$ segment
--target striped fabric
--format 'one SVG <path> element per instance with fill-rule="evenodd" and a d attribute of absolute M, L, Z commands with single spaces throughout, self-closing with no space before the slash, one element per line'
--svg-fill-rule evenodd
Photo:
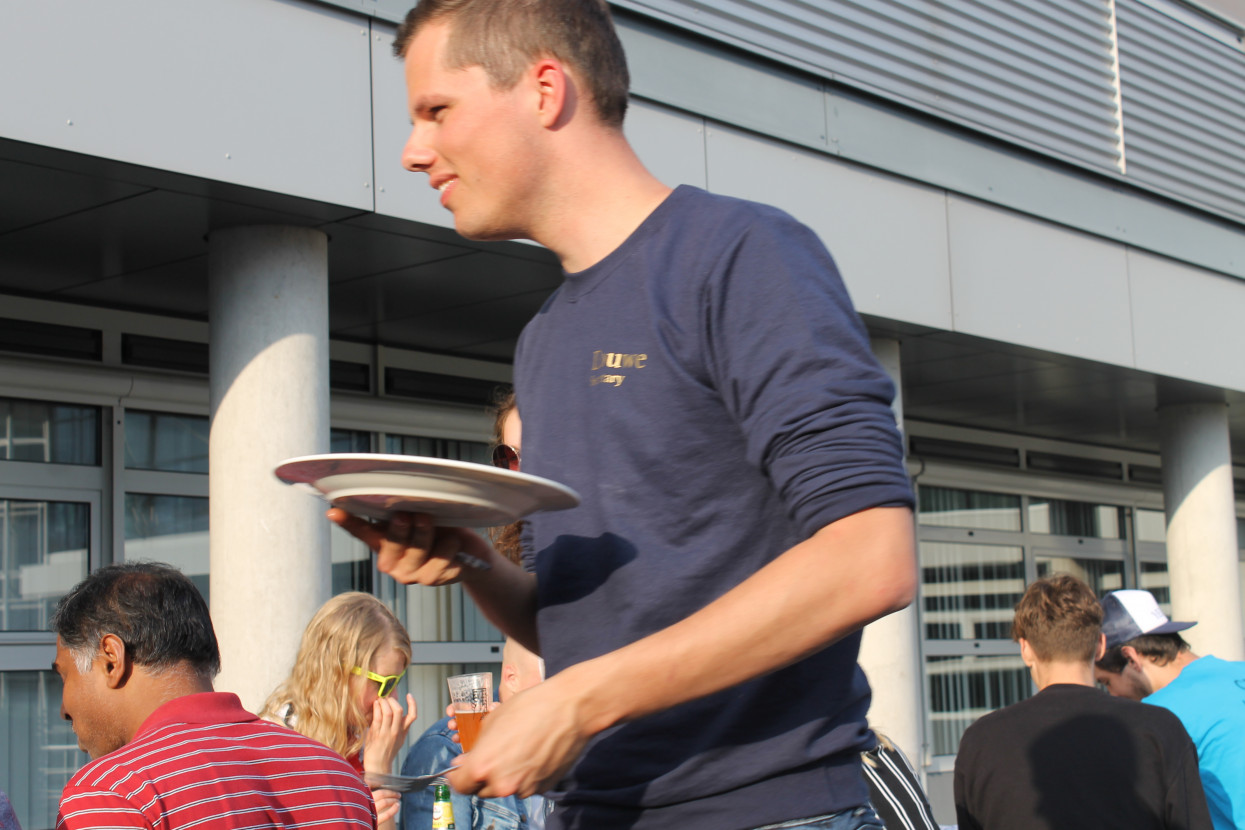
<path fill-rule="evenodd" d="M 225 693 L 187 695 L 163 705 L 150 716 L 129 744 L 82 767 L 63 789 L 57 830 L 124 828 L 231 830 L 308 827 L 376 828 L 372 794 L 351 766 L 333 751 L 282 726 L 268 723 L 243 710 L 236 695 Z"/>
<path fill-rule="evenodd" d="M 874 748 L 862 754 L 862 767 L 874 807 L 887 830 L 939 830 L 939 825 L 935 822 L 931 807 L 914 770 L 905 755 L 894 746 L 880 743 Z"/>

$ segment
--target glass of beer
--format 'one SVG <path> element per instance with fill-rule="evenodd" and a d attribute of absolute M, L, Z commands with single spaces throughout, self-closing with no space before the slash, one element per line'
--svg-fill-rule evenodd
<path fill-rule="evenodd" d="M 480 673 L 451 676 L 447 680 L 461 744 L 465 752 L 469 752 L 473 747 L 478 736 L 483 719 L 488 712 L 492 701 L 492 673 Z"/>

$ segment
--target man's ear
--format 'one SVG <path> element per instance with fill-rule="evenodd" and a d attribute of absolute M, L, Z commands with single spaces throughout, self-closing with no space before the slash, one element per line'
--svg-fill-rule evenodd
<path fill-rule="evenodd" d="M 1095 654 L 1094 661 L 1096 662 L 1102 658 L 1105 654 L 1106 648 L 1106 641 L 1105 634 L 1100 634 L 1097 648 Z"/>
<path fill-rule="evenodd" d="M 115 689 L 123 686 L 130 676 L 130 659 L 124 642 L 117 636 L 113 634 L 106 634 L 102 637 L 98 655 L 96 659 L 103 661 L 106 674 L 106 682 L 109 688 Z"/>
<path fill-rule="evenodd" d="M 519 673 L 516 666 L 512 663 L 504 663 L 502 667 L 501 676 L 501 685 L 510 687 L 513 691 L 517 691 Z"/>
<path fill-rule="evenodd" d="M 1018 642 L 1020 646 L 1022 660 L 1026 666 L 1031 668 L 1037 661 L 1034 651 L 1028 640 L 1024 638 L 1018 638 Z"/>
<path fill-rule="evenodd" d="M 1141 656 L 1134 647 L 1124 645 L 1121 649 L 1121 654 L 1125 657 L 1129 664 L 1140 670 L 1142 666 Z"/>
<path fill-rule="evenodd" d="M 541 58 L 531 67 L 539 98 L 538 102 L 541 127 L 554 128 L 564 125 L 570 118 L 576 105 L 576 93 L 573 83 L 568 77 L 562 63 L 554 58 Z"/>

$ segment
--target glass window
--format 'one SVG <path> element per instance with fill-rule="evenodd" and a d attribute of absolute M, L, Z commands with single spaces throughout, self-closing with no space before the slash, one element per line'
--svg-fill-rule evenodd
<path fill-rule="evenodd" d="M 488 443 L 412 436 L 385 435 L 385 452 L 393 454 L 418 455 L 487 464 L 491 464 L 491 450 Z"/>
<path fill-rule="evenodd" d="M 933 751 L 935 755 L 948 755 L 957 753 L 959 741 L 965 730 L 978 718 L 994 710 L 1021 701 L 1031 695 L 1031 685 L 1029 672 L 1018 655 L 1004 655 L 988 656 L 967 655 L 955 656 L 927 657 L 926 670 L 929 683 Z"/>
<path fill-rule="evenodd" d="M 1021 501 L 1019 496 L 1003 494 L 963 490 L 932 486 L 921 486 L 919 490 L 919 520 L 922 525 L 1013 531 L 1021 531 Z"/>
<path fill-rule="evenodd" d="M 1025 590 L 1023 556 L 1021 547 L 979 545 L 922 541 L 919 548 L 923 585 L 922 592 L 926 638 L 930 640 L 989 639 L 1009 639 L 1014 607 Z"/>
<path fill-rule="evenodd" d="M 1029 531 L 1037 533 L 1108 539 L 1123 539 L 1123 509 L 1116 506 L 1050 499 L 1030 498 L 1028 511 Z"/>
<path fill-rule="evenodd" d="M 134 410 L 127 410 L 125 414 L 125 467 L 134 469 L 207 474 L 208 468 L 210 423 L 208 417 Z"/>
<path fill-rule="evenodd" d="M 366 545 L 333 523 L 330 530 L 331 576 L 331 590 L 333 595 L 349 591 L 360 591 L 368 593 L 373 592 L 373 557 Z"/>
<path fill-rule="evenodd" d="M 1165 515 L 1163 511 L 1143 509 L 1137 509 L 1134 514 L 1135 537 L 1138 542 L 1166 543 Z"/>
<path fill-rule="evenodd" d="M 98 466 L 100 462 L 100 409 L 94 407 L 0 398 L 0 460 L 53 463 Z"/>
<path fill-rule="evenodd" d="M 47 631 L 57 600 L 87 575 L 91 507 L 85 503 L 0 499 L 0 631 Z"/>
<path fill-rule="evenodd" d="M 1139 567 L 1139 588 L 1149 591 L 1153 595 L 1165 614 L 1170 616 L 1171 612 L 1170 600 L 1170 579 L 1166 563 L 1158 562 L 1148 562 L 1142 561 Z"/>
<path fill-rule="evenodd" d="M 209 598 L 208 498 L 129 493 L 125 499 L 125 546 L 124 557 L 126 561 L 151 560 L 167 563 L 179 569 L 193 581 L 205 599 Z"/>
<path fill-rule="evenodd" d="M 332 429 L 330 433 L 330 451 L 336 453 L 360 453 L 371 452 L 371 432 L 341 429 Z"/>
<path fill-rule="evenodd" d="M 4 738 L 0 743 L 0 785 L 12 803 L 21 826 L 29 829 L 54 827 L 61 792 L 69 779 L 89 758 L 79 749 L 69 723 L 59 717 L 62 689 L 59 677 L 49 670 L 0 672 L 0 721 Z"/>
<path fill-rule="evenodd" d="M 1122 589 L 1124 585 L 1124 562 L 1057 556 L 1036 556 L 1035 561 L 1038 577 L 1043 578 L 1058 574 L 1069 574 L 1085 582 L 1099 598 L 1108 592 Z"/>

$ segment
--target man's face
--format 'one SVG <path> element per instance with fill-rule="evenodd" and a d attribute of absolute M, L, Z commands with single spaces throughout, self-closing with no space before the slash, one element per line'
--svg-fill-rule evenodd
<path fill-rule="evenodd" d="M 1130 663 L 1120 673 L 1110 672 L 1095 666 L 1095 678 L 1112 696 L 1128 698 L 1139 701 L 1153 693 L 1153 688 L 1148 678 L 1138 669 Z"/>
<path fill-rule="evenodd" d="M 441 192 L 441 204 L 454 214 L 457 231 L 471 239 L 508 239 L 529 237 L 528 221 L 540 175 L 532 148 L 539 122 L 534 116 L 537 98 L 522 81 L 511 90 L 494 90 L 480 65 L 459 69 L 446 68 L 444 56 L 450 31 L 448 22 L 426 25 L 410 43 L 404 61 L 409 113 L 414 127 L 401 155 L 404 168 L 428 174 L 431 186 Z"/>
<path fill-rule="evenodd" d="M 63 682 L 61 717 L 70 722 L 78 740 L 78 746 L 94 759 L 120 748 L 128 741 L 118 724 L 117 713 L 109 711 L 108 700 L 105 696 L 109 691 L 106 681 L 106 660 L 101 656 L 96 657 L 88 673 L 79 672 L 72 655 L 58 637 L 53 667 Z"/>

